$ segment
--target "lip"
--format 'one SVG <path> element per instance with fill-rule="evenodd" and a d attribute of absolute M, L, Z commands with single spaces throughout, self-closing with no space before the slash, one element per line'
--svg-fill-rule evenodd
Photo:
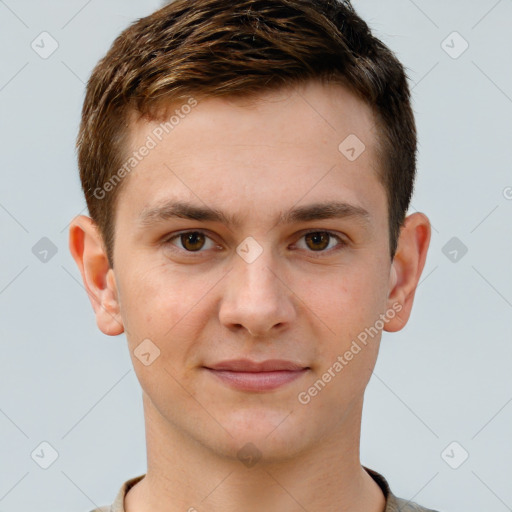
<path fill-rule="evenodd" d="M 284 370 L 291 371 L 301 370 L 307 367 L 300 364 L 292 362 L 293 361 L 275 359 L 258 362 L 247 359 L 237 359 L 233 360 L 227 360 L 206 367 L 213 370 L 224 370 L 238 372 L 265 372 L 282 371 Z"/>
<path fill-rule="evenodd" d="M 227 385 L 238 390 L 249 391 L 267 391 L 276 389 L 299 378 L 307 372 L 309 368 L 293 362 L 284 360 L 269 360 L 258 362 L 245 359 L 239 359 L 220 362 L 214 365 L 205 367 L 210 373 Z"/>

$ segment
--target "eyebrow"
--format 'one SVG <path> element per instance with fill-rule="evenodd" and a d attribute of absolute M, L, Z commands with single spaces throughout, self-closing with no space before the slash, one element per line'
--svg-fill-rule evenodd
<path fill-rule="evenodd" d="M 240 219 L 236 216 L 211 207 L 197 205 L 189 202 L 170 200 L 155 206 L 143 209 L 138 218 L 138 222 L 141 227 L 146 227 L 177 218 L 190 220 L 219 222 L 234 227 L 240 226 Z M 329 201 L 296 207 L 280 213 L 276 225 L 287 224 L 334 218 L 354 218 L 364 224 L 370 224 L 370 213 L 360 206 L 338 201 Z"/>

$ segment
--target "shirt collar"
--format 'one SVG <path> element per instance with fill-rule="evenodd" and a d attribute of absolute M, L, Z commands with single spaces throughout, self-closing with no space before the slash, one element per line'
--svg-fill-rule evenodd
<path fill-rule="evenodd" d="M 389 484 L 383 475 L 369 468 L 362 466 L 379 486 L 384 494 L 386 501 L 386 507 L 384 512 L 396 512 L 404 510 L 401 505 L 402 500 L 400 500 L 391 492 Z M 124 505 L 124 499 L 129 490 L 137 483 L 145 477 L 145 474 L 141 474 L 124 482 L 108 512 L 125 512 Z"/>

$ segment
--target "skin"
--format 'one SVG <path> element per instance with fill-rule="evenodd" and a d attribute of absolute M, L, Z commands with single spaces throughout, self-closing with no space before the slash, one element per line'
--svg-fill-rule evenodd
<path fill-rule="evenodd" d="M 125 501 L 126 512 L 206 510 L 213 512 L 249 511 L 290 512 L 307 510 L 383 512 L 386 503 L 382 491 L 362 467 L 359 458 L 360 430 L 364 393 L 379 354 L 380 331 L 306 404 L 299 403 L 298 394 L 309 389 L 350 347 L 355 338 L 394 306 L 401 309 L 383 327 L 390 332 L 401 330 L 408 320 L 430 242 L 430 223 L 422 212 L 407 216 L 393 262 L 389 255 L 386 193 L 378 178 L 374 120 L 369 107 L 340 85 L 309 82 L 299 87 L 264 93 L 257 101 L 205 98 L 138 165 L 124 183 L 115 217 L 114 269 L 109 267 L 99 232 L 90 217 L 77 216 L 70 227 L 70 250 L 79 268 L 102 332 L 114 336 L 126 331 L 132 362 L 143 391 L 148 463 L 146 477 L 128 492 Z M 202 367 L 236 358 L 292 360 L 310 368 L 302 376 L 274 391 L 252 392 L 231 389 Z M 171 219 L 143 227 L 138 219 L 142 211 L 168 199 L 184 200 L 239 216 L 237 227 L 214 221 Z M 279 214 L 290 208 L 334 200 L 364 208 L 368 213 L 367 223 L 357 216 L 277 224 Z M 356 134 L 367 148 L 355 161 L 349 161 L 337 148 L 349 134 Z M 131 125 L 131 150 L 139 148 L 159 123 L 140 121 Z M 161 353 L 150 365 L 143 365 L 133 352 L 144 339 L 150 339 Z M 254 237 L 263 252 L 250 264 L 235 251 L 245 238 Z M 246 467 L 236 453 L 251 442 L 262 456 L 253 467 Z M 167 239 L 185 230 L 202 230 L 207 236 L 187 245 L 181 238 Z M 344 243 L 327 236 L 328 244 L 305 236 L 304 231 L 334 232 Z"/>

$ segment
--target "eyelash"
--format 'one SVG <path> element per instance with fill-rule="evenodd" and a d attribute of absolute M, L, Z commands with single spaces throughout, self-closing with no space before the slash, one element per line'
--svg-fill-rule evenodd
<path fill-rule="evenodd" d="M 193 233 L 199 233 L 204 235 L 213 242 L 215 243 L 209 235 L 204 230 L 188 230 L 177 233 L 163 241 L 163 245 L 172 247 L 172 250 L 178 251 L 194 257 L 200 257 L 201 253 L 205 252 L 204 250 L 194 251 L 188 251 L 184 249 L 176 247 L 172 243 L 175 239 L 179 239 L 182 235 Z M 347 245 L 347 242 L 341 237 L 335 233 L 327 230 L 317 230 L 312 230 L 302 233 L 300 239 L 311 233 L 324 233 L 337 240 L 338 244 L 333 248 L 327 250 L 315 251 L 309 250 L 307 252 L 316 257 L 320 257 L 325 254 L 329 254 L 333 252 L 341 249 Z"/>

